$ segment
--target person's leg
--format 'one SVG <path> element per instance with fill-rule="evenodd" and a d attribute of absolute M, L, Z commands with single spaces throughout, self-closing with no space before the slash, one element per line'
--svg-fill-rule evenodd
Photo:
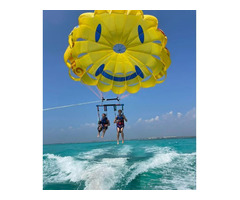
<path fill-rule="evenodd" d="M 102 132 L 102 134 L 101 138 L 103 138 L 105 134 L 106 130 L 106 128 L 104 128 Z"/>
<path fill-rule="evenodd" d="M 101 136 L 100 135 L 101 129 L 101 125 L 99 125 L 98 129 L 98 133 L 97 137 Z"/>
<path fill-rule="evenodd" d="M 123 128 L 121 128 L 121 133 L 122 141 L 122 145 L 124 142 L 124 137 Z"/>
<path fill-rule="evenodd" d="M 119 144 L 119 128 L 117 126 L 117 144 Z"/>

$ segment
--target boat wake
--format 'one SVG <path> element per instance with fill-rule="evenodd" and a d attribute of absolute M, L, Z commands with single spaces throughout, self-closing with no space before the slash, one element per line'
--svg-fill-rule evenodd
<path fill-rule="evenodd" d="M 195 181 L 196 177 L 195 167 L 196 153 L 185 154 L 183 153 L 179 153 L 172 149 L 167 147 L 143 147 L 142 150 L 147 156 L 143 159 L 138 160 L 134 156 L 134 148 L 130 145 L 125 145 L 115 149 L 111 147 L 95 149 L 86 152 L 82 152 L 75 156 L 63 156 L 51 154 L 43 154 L 43 185 L 44 189 L 47 185 L 55 184 L 72 183 L 76 185 L 75 189 L 96 190 L 100 190 L 119 189 L 119 184 L 122 190 L 128 188 L 134 181 L 138 181 L 139 184 L 146 185 L 152 189 L 160 189 L 164 190 L 169 189 L 195 189 Z M 147 178 L 151 176 L 152 178 L 152 184 Z M 145 182 L 142 177 L 146 177 Z"/>

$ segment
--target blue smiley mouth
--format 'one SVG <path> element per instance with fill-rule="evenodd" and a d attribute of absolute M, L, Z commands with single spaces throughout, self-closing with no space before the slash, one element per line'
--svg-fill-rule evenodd
<path fill-rule="evenodd" d="M 105 64 L 102 64 L 97 70 L 95 74 L 96 77 L 100 75 L 101 74 L 106 78 L 110 80 L 117 81 L 117 82 L 121 82 L 131 80 L 138 76 L 142 78 L 143 80 L 144 76 L 142 71 L 136 64 L 135 66 L 135 70 L 137 71 L 132 74 L 124 77 L 119 77 L 110 75 L 110 74 L 105 71 L 104 70 Z"/>

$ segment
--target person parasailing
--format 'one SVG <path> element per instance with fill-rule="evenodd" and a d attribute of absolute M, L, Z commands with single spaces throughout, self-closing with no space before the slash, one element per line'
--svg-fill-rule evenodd
<path fill-rule="evenodd" d="M 114 123 L 116 123 L 117 129 L 117 144 L 119 144 L 119 135 L 121 132 L 122 142 L 123 144 L 124 142 L 124 135 L 123 131 L 124 127 L 124 119 L 127 123 L 127 118 L 125 116 L 122 112 L 122 110 L 118 110 L 118 114 L 115 118 Z"/>
<path fill-rule="evenodd" d="M 102 114 L 102 119 L 98 122 L 98 126 L 97 131 L 98 129 L 98 133 L 97 137 L 101 136 L 100 135 L 101 130 L 102 131 L 102 135 L 101 138 L 103 138 L 107 129 L 108 129 L 108 126 L 110 126 L 110 123 L 105 113 Z"/>

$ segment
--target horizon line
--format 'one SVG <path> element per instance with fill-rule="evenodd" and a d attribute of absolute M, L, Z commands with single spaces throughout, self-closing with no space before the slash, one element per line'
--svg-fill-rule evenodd
<path fill-rule="evenodd" d="M 125 141 L 140 140 L 153 140 L 166 139 L 170 139 L 185 138 L 196 138 L 196 134 L 195 136 L 170 136 L 156 137 L 140 138 L 128 139 L 126 140 L 125 138 Z M 76 144 L 91 143 L 96 143 L 109 142 L 113 142 L 117 140 L 108 140 L 100 141 L 92 140 L 94 141 L 84 142 L 74 142 L 58 143 L 47 143 L 42 145 L 49 145 L 64 144 Z"/>

